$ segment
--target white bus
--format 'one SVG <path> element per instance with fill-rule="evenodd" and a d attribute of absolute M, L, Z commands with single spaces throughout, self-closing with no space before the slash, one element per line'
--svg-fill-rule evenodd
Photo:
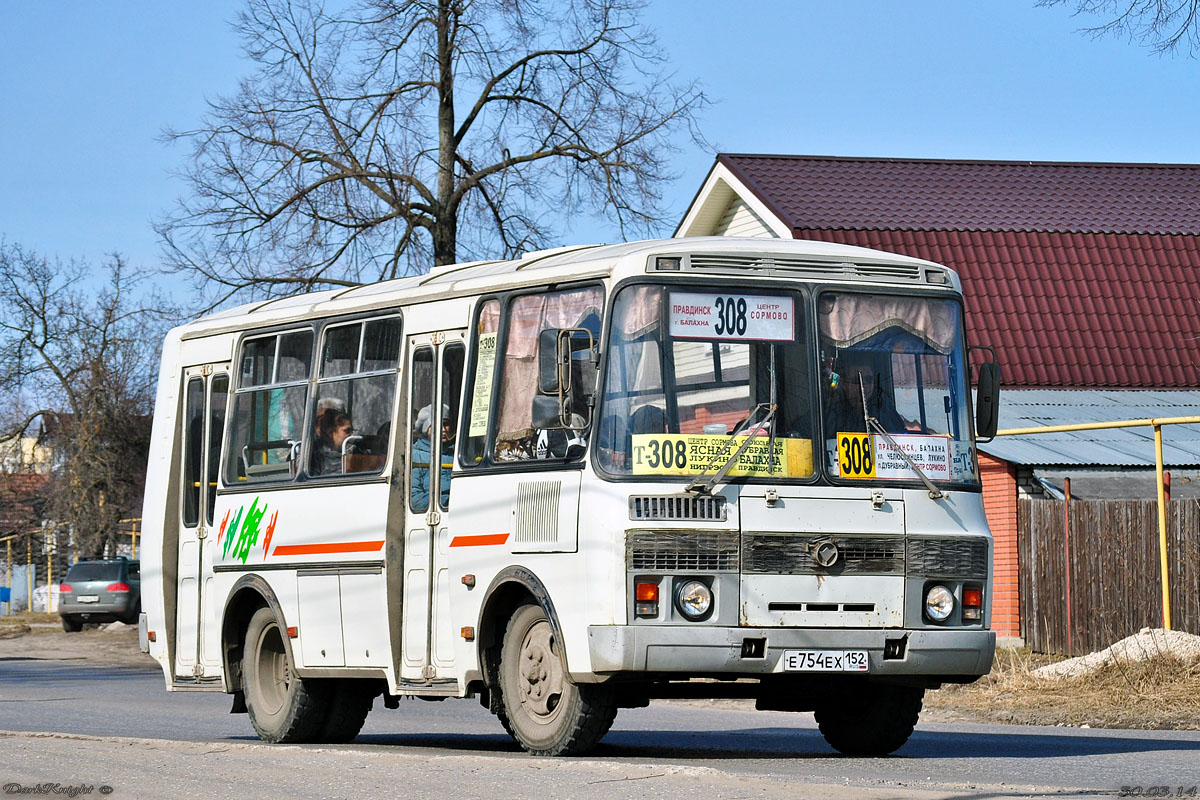
<path fill-rule="evenodd" d="M 434 268 L 425 276 L 256 303 L 205 317 L 171 332 L 164 345 L 144 510 L 142 643 L 161 664 L 169 691 L 224 691 L 268 742 L 345 742 L 356 737 L 375 699 L 477 697 L 525 750 L 545 756 L 583 752 L 602 739 L 619 709 L 661 698 L 753 698 L 760 710 L 813 711 L 829 744 L 847 754 L 888 754 L 908 740 L 927 688 L 972 681 L 991 670 L 995 638 L 990 630 L 991 540 L 984 514 L 974 437 L 995 433 L 996 365 L 983 365 L 973 414 L 959 277 L 942 265 L 884 252 L 818 242 L 698 238 L 552 250 L 520 258 Z"/>

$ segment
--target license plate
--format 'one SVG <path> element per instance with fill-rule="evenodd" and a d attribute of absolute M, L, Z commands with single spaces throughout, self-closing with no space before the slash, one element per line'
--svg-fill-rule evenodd
<path fill-rule="evenodd" d="M 787 650 L 783 656 L 783 669 L 789 671 L 842 672 L 868 672 L 868 659 L 866 650 Z"/>
<path fill-rule="evenodd" d="M 82 595 L 77 598 L 79 603 L 96 603 L 100 600 L 98 595 Z"/>

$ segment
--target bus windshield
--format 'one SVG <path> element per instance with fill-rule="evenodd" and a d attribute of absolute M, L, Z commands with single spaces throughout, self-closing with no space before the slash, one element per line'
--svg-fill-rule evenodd
<path fill-rule="evenodd" d="M 740 449 L 729 476 L 804 479 L 814 475 L 813 450 L 814 419 L 809 345 L 802 298 L 798 293 L 764 289 L 716 292 L 685 286 L 670 287 L 641 285 L 624 288 L 615 298 L 606 382 L 597 437 L 599 466 L 608 472 L 627 475 L 700 475 L 717 471 Z M 755 438 L 745 449 L 746 436 Z"/>
<path fill-rule="evenodd" d="M 814 440 L 822 442 L 829 476 L 836 479 L 918 482 L 914 465 L 933 482 L 978 482 L 967 408 L 960 307 L 953 299 L 827 291 L 819 296 L 816 326 L 820 342 L 811 344 L 803 297 L 799 293 L 767 289 L 713 291 L 707 287 L 638 285 L 620 290 L 615 299 L 596 455 L 601 468 L 616 475 L 697 476 L 715 473 L 734 458 L 728 477 L 807 480 L 815 476 Z"/>
<path fill-rule="evenodd" d="M 932 481 L 978 482 L 978 474 L 971 442 L 959 304 L 951 299 L 826 292 L 819 297 L 818 311 L 824 439 L 830 474 L 834 477 L 853 479 L 915 479 L 914 464 Z"/>

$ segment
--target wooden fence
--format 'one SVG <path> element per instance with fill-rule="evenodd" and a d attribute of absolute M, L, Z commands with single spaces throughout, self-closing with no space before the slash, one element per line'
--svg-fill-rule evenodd
<path fill-rule="evenodd" d="M 1069 527 L 1071 619 L 1068 631 L 1064 500 L 1021 498 L 1018 513 L 1022 636 L 1034 651 L 1077 655 L 1102 649 L 1144 627 L 1162 627 L 1162 599 L 1157 508 L 1155 500 L 1070 501 Z M 1172 628 L 1200 635 L 1200 501 L 1190 499 L 1169 501 L 1167 509 L 1168 563 Z"/>

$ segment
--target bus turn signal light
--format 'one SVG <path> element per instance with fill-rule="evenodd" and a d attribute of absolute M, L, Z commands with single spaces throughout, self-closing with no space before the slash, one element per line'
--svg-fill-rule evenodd
<path fill-rule="evenodd" d="M 982 619 L 982 589 L 978 588 L 963 588 L 963 608 L 962 615 L 964 621 L 978 621 Z"/>
<path fill-rule="evenodd" d="M 659 587 L 657 583 L 637 583 L 635 594 L 636 599 L 635 614 L 639 617 L 658 617 Z"/>

